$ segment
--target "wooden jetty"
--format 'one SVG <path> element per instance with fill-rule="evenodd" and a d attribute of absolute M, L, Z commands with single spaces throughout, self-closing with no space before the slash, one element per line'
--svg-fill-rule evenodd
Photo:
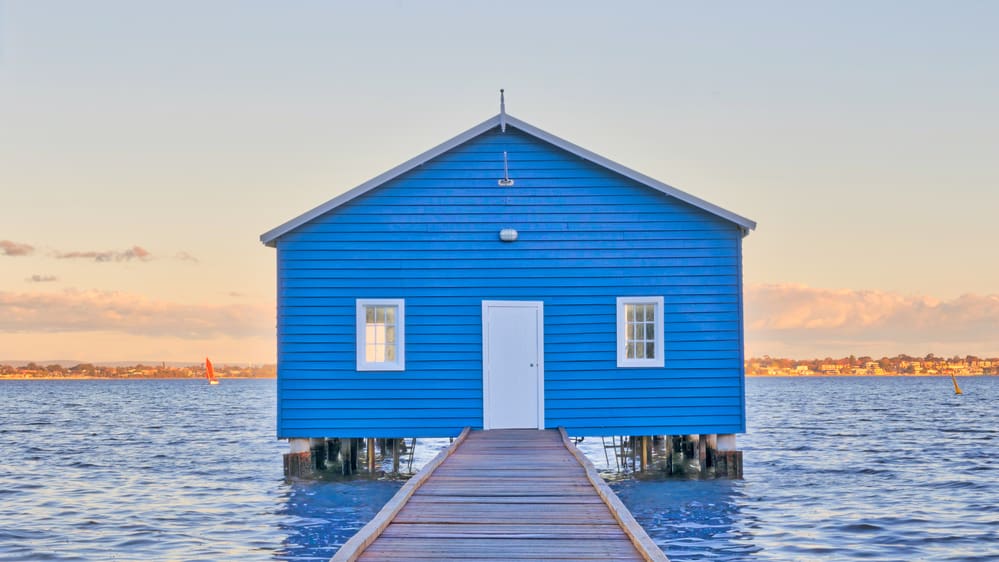
<path fill-rule="evenodd" d="M 374 519 L 343 545 L 331 562 L 385 560 L 633 560 L 664 561 L 668 560 L 602 479 L 590 461 L 569 441 L 564 430 L 495 430 L 471 432 L 467 427 L 453 444 L 407 482 Z"/>

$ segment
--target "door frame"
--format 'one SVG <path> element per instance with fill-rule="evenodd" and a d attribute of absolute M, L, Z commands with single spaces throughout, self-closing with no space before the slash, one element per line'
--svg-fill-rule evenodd
<path fill-rule="evenodd" d="M 537 338 L 537 385 L 536 389 L 538 400 L 537 421 L 537 429 L 544 429 L 545 422 L 544 413 L 544 381 L 545 377 L 544 362 L 544 318 L 543 301 L 514 301 L 482 300 L 482 352 L 483 394 L 483 430 L 491 429 L 491 412 L 489 406 L 489 347 L 488 343 L 490 332 L 488 311 L 490 307 L 523 308 L 531 308 L 537 310 L 537 324 L 536 328 Z"/>

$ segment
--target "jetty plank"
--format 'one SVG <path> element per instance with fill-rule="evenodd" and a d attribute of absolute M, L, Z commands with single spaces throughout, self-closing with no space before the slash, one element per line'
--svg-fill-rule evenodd
<path fill-rule="evenodd" d="M 333 562 L 413 560 L 602 560 L 667 561 L 666 557 L 631 516 L 589 462 L 561 430 L 495 430 L 470 432 L 466 430 L 455 442 L 409 481 L 373 520 L 346 543 L 333 558 Z"/>

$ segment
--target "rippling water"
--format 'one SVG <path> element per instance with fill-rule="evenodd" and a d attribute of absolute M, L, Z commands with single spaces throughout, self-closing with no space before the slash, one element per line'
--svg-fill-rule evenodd
<path fill-rule="evenodd" d="M 402 484 L 397 480 L 365 480 L 288 484 L 282 480 L 281 456 L 287 446 L 274 438 L 274 380 L 227 380 L 213 388 L 200 381 L 0 381 L 0 560 L 327 560 Z M 847 378 L 839 379 L 752 379 L 748 381 L 749 434 L 739 438 L 745 454 L 745 481 L 618 481 L 612 485 L 672 560 L 999 560 L 999 378 L 962 379 L 963 396 L 954 396 L 948 378 Z M 420 449 L 416 464 L 432 457 L 447 440 L 437 440 Z M 598 466 L 604 464 L 603 453 L 592 440 L 583 444 Z"/>
<path fill-rule="evenodd" d="M 749 434 L 739 437 L 745 457 L 744 481 L 626 482 L 614 485 L 622 499 L 673 560 L 999 560 L 999 378 L 962 378 L 963 396 L 955 396 L 949 378 L 748 379 Z"/>

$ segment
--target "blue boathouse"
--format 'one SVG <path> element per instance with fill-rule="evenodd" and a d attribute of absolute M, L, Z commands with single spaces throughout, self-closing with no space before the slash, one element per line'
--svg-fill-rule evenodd
<path fill-rule="evenodd" d="M 475 429 L 564 427 L 571 436 L 715 435 L 734 449 L 734 436 L 746 428 L 743 353 L 742 239 L 756 223 L 584 149 L 503 112 L 262 235 L 260 240 L 277 251 L 278 437 L 295 441 L 330 438 L 456 437 L 467 425 Z"/>

